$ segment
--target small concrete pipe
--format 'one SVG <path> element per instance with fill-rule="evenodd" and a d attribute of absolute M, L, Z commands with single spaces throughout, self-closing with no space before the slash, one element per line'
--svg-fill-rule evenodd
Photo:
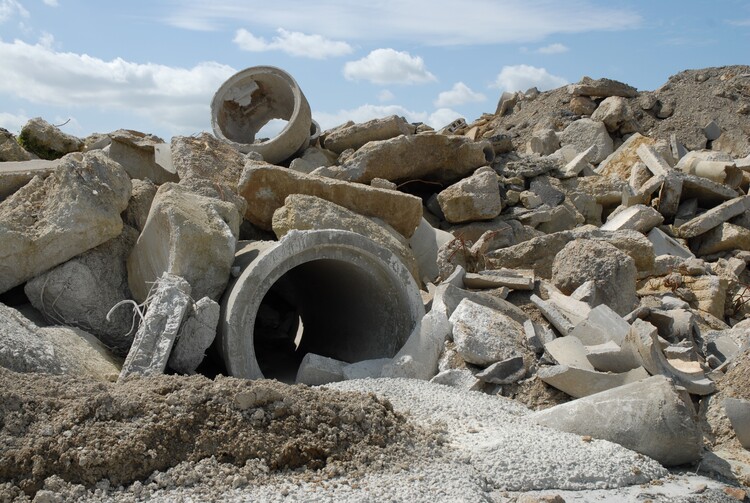
<path fill-rule="evenodd" d="M 394 357 L 425 312 L 417 284 L 401 261 L 390 252 L 362 235 L 346 231 L 321 230 L 316 231 L 292 231 L 279 241 L 252 241 L 238 248 L 235 263 L 243 271 L 228 287 L 222 300 L 222 312 L 217 340 L 220 353 L 230 375 L 250 379 L 273 378 L 292 383 L 302 358 L 309 352 L 351 363 L 369 359 Z"/>
<path fill-rule="evenodd" d="M 703 160 L 698 158 L 694 158 L 683 162 L 681 167 L 684 172 L 712 180 L 713 181 L 724 184 L 732 188 L 738 188 L 743 179 L 742 171 L 731 162 Z"/>
<path fill-rule="evenodd" d="M 215 94 L 211 104 L 211 123 L 213 131 L 217 138 L 227 141 L 240 151 L 246 153 L 253 151 L 260 153 L 266 162 L 274 164 L 282 162 L 309 145 L 311 132 L 315 131 L 311 116 L 310 106 L 297 83 L 292 76 L 278 68 L 269 66 L 257 66 L 242 70 L 225 81 Z M 276 137 L 260 142 L 255 142 L 255 134 L 272 119 L 282 119 L 288 121 L 285 127 Z"/>

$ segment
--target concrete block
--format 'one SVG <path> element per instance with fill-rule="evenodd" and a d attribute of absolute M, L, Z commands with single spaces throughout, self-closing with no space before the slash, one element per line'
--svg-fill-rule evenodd
<path fill-rule="evenodd" d="M 657 211 L 650 207 L 641 204 L 637 204 L 620 211 L 614 218 L 609 218 L 605 224 L 600 227 L 603 230 L 613 231 L 623 229 L 631 229 L 636 230 L 645 234 L 655 227 L 659 225 L 664 221 L 664 217 Z"/>
<path fill-rule="evenodd" d="M 472 175 L 459 181 L 443 190 L 438 195 L 438 201 L 447 221 L 457 223 L 480 220 L 490 220 L 498 216 L 502 210 L 503 204 L 500 195 L 498 183 L 498 176 L 492 168 L 487 167 L 479 169 Z"/>
<path fill-rule="evenodd" d="M 182 278 L 165 272 L 156 281 L 152 295 L 147 307 L 146 315 L 138 330 L 119 377 L 120 381 L 130 375 L 137 374 L 146 376 L 164 373 L 174 342 L 189 306 L 191 290 L 190 284 Z"/>
<path fill-rule="evenodd" d="M 585 346 L 586 355 L 589 361 L 596 370 L 604 372 L 623 373 L 640 367 L 641 363 L 631 352 L 622 348 L 613 341 L 601 344 L 589 346 Z"/>
<path fill-rule="evenodd" d="M 218 303 L 207 297 L 203 297 L 190 306 L 183 322 L 180 327 L 176 340 L 168 361 L 168 367 L 182 374 L 190 374 L 194 373 L 203 360 L 208 349 L 215 339 L 220 315 L 220 307 Z"/>
<path fill-rule="evenodd" d="M 477 289 L 506 287 L 513 290 L 532 290 L 534 286 L 534 280 L 533 276 L 528 276 L 515 273 L 502 271 L 489 270 L 478 273 L 466 273 L 464 279 L 464 283 L 467 288 Z"/>
<path fill-rule="evenodd" d="M 672 466 L 699 461 L 702 453 L 702 435 L 691 400 L 685 391 L 681 391 L 668 379 L 662 376 L 653 377 L 595 394 L 532 414 L 531 419 L 540 424 L 562 431 L 608 440 L 655 459 L 666 466 Z"/>
<path fill-rule="evenodd" d="M 725 202 L 697 216 L 680 226 L 677 230 L 678 234 L 684 238 L 691 238 L 697 236 L 706 232 L 734 217 L 739 215 L 750 209 L 750 196 L 741 196 Z"/>
<path fill-rule="evenodd" d="M 622 373 L 612 373 L 598 372 L 592 369 L 586 369 L 571 367 L 564 365 L 540 368 L 537 373 L 538 377 L 548 384 L 575 398 L 579 398 L 591 395 L 648 378 L 649 374 L 641 367 Z"/>
<path fill-rule="evenodd" d="M 630 325 L 619 315 L 608 306 L 604 304 L 600 304 L 592 309 L 584 321 L 576 325 L 570 335 L 577 337 L 584 345 L 596 345 L 605 343 L 611 341 L 620 346 L 624 340 L 630 329 Z"/>
<path fill-rule="evenodd" d="M 140 179 L 148 178 L 158 185 L 167 182 L 179 182 L 179 177 L 171 159 L 170 146 L 158 137 L 136 131 L 121 129 L 109 134 L 113 141 L 110 145 L 108 154 L 110 158 L 123 166 L 131 178 Z"/>
<path fill-rule="evenodd" d="M 685 259 L 696 258 L 690 250 L 668 235 L 659 229 L 655 227 L 646 235 L 652 244 L 655 256 L 668 255 L 685 258 Z"/>
<path fill-rule="evenodd" d="M 303 358 L 301 362 L 296 376 L 295 383 L 300 384 L 304 384 L 312 386 L 321 385 L 344 380 L 343 369 L 346 363 L 335 359 L 326 357 L 312 353 L 307 353 Z"/>
<path fill-rule="evenodd" d="M 545 344 L 545 349 L 557 363 L 564 366 L 586 370 L 594 371 L 594 367 L 588 360 L 584 346 L 578 338 L 571 336 L 557 338 Z"/>

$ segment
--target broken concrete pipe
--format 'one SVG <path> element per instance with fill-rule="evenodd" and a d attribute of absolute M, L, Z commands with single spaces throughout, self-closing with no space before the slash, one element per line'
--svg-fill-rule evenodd
<path fill-rule="evenodd" d="M 408 270 L 394 254 L 364 236 L 347 231 L 321 230 L 317 231 L 292 231 L 279 241 L 254 241 L 238 247 L 235 264 L 242 271 L 225 291 L 217 340 L 220 353 L 230 375 L 249 379 L 270 378 L 293 382 L 303 355 L 312 353 L 351 363 L 371 359 L 393 357 L 406 341 L 411 331 L 425 313 L 417 285 Z"/>
<path fill-rule="evenodd" d="M 266 162 L 274 164 L 284 161 L 300 150 L 306 148 L 312 135 L 317 134 L 318 126 L 312 121 L 309 103 L 293 77 L 279 68 L 268 66 L 257 66 L 242 70 L 225 81 L 215 94 L 211 104 L 211 122 L 214 134 L 220 139 L 227 141 L 243 153 L 256 152 L 260 153 Z M 256 141 L 255 135 L 273 119 L 281 119 L 288 122 L 278 136 L 262 141 Z"/>

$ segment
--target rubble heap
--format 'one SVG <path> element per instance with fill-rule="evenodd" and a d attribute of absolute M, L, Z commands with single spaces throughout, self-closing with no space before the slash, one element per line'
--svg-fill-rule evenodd
<path fill-rule="evenodd" d="M 29 122 L 18 137 L 0 130 L 0 346 L 0 366 L 14 372 L 58 374 L 148 387 L 135 376 L 231 372 L 242 377 L 272 377 L 309 386 L 369 378 L 409 378 L 515 400 L 535 411 L 527 421 L 618 444 L 671 467 L 702 461 L 701 470 L 739 483 L 750 484 L 750 392 L 746 370 L 750 346 L 750 66 L 683 71 L 653 93 L 620 82 L 584 77 L 579 83 L 546 92 L 503 93 L 496 111 L 469 124 L 460 119 L 440 130 L 392 116 L 320 132 L 308 114 L 293 115 L 294 134 L 310 131 L 309 138 L 257 140 L 233 129 L 231 141 L 205 133 L 165 140 L 129 129 L 78 140 L 37 118 Z M 92 484 L 109 473 L 39 470 L 21 464 L 4 476 L 32 494 L 49 474 Z M 19 399 L 21 391 L 6 388 L 0 411 L 0 435 L 11 426 L 9 403 L 38 403 Z M 285 82 L 272 67 L 260 67 L 267 86 Z M 236 121 L 236 104 L 214 99 L 216 108 Z M 2 449 L 0 467 L 15 463 L 12 452 Z M 306 101 L 292 78 L 295 102 Z M 195 460 L 217 453 L 182 453 Z M 24 428 L 10 436 L 22 446 Z M 22 379 L 2 370 L 8 383 Z M 272 150 L 273 164 L 262 157 Z"/>

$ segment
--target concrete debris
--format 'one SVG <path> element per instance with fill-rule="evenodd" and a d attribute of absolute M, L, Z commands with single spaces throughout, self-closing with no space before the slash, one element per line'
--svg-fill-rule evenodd
<path fill-rule="evenodd" d="M 235 74 L 218 89 L 211 105 L 213 135 L 176 136 L 167 141 L 146 133 L 123 129 L 78 140 L 37 118 L 29 122 L 18 138 L 0 129 L 0 366 L 11 370 L 125 381 L 136 389 L 134 375 L 224 373 L 242 379 L 270 379 L 313 386 L 417 382 L 449 396 L 477 395 L 496 402 L 514 400 L 539 412 L 517 405 L 516 417 L 583 436 L 583 442 L 612 447 L 608 440 L 669 466 L 697 462 L 705 452 L 707 466 L 722 465 L 708 434 L 705 450 L 698 419 L 711 421 L 712 435 L 748 447 L 748 391 L 725 381 L 747 367 L 750 269 L 750 145 L 746 112 L 748 66 L 682 72 L 657 91 L 641 91 L 615 80 L 583 78 L 579 83 L 552 90 L 502 93 L 496 111 L 471 122 L 460 118 L 438 129 L 394 115 L 321 131 L 299 86 L 289 74 L 275 67 L 252 67 Z M 258 424 L 283 420 L 284 400 L 264 412 L 249 390 L 237 391 L 234 406 Z M 273 118 L 288 122 L 274 138 L 255 138 Z M 490 451 L 496 443 L 462 432 L 461 441 Z M 186 377 L 174 375 L 175 391 Z"/>

